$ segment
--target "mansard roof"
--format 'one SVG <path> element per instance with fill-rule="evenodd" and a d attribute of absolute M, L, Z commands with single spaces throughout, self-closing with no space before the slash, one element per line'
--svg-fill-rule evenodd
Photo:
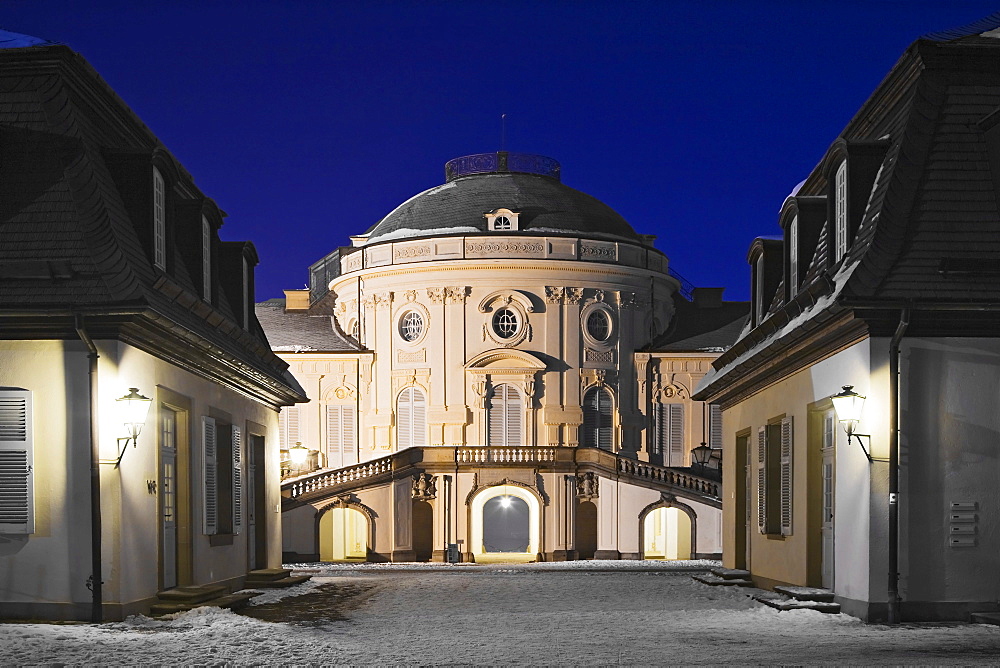
<path fill-rule="evenodd" d="M 242 327 L 242 310 L 229 301 L 241 298 L 220 288 L 210 304 L 203 300 L 191 273 L 200 277 L 200 221 L 203 214 L 217 230 L 224 215 L 200 190 L 153 134 L 80 56 L 64 46 L 41 43 L 18 48 L 0 48 L 0 152 L 3 156 L 3 176 L 0 180 L 0 331 L 5 338 L 76 338 L 76 324 L 82 323 L 94 339 L 119 337 L 160 357 L 242 387 L 253 387 L 259 398 L 275 405 L 304 400 L 303 391 L 287 371 L 287 365 L 270 351 L 260 327 L 251 316 L 248 330 Z M 167 273 L 155 267 L 143 239 L 148 222 L 136 214 L 148 210 L 140 200 L 151 187 L 152 166 L 156 165 L 168 176 L 174 210 L 168 216 Z M 177 221 L 182 212 L 198 223 L 197 260 L 186 244 L 192 243 Z M 252 244 L 226 245 L 226 252 L 257 264 Z"/>
<path fill-rule="evenodd" d="M 324 352 L 357 351 L 362 348 L 342 333 L 337 326 L 332 314 L 322 309 L 304 311 L 286 310 L 286 299 L 270 299 L 256 304 L 256 314 L 271 346 L 272 350 L 280 352 Z"/>
<path fill-rule="evenodd" d="M 699 395 L 710 396 L 820 328 L 860 326 L 871 335 L 891 335 L 903 306 L 915 308 L 908 333 L 967 335 L 995 335 L 997 315 L 960 309 L 942 318 L 941 308 L 968 309 L 977 304 L 1000 304 L 1000 285 L 996 268 L 1000 254 L 1000 77 L 1000 12 L 969 27 L 928 36 L 913 43 L 835 141 L 824 158 L 797 189 L 796 196 L 829 196 L 833 173 L 842 160 L 848 159 L 848 173 L 861 154 L 872 176 L 865 192 L 852 195 L 861 198 L 856 233 L 843 260 L 831 265 L 828 249 L 833 237 L 829 215 L 821 228 L 813 256 L 801 259 L 808 263 L 801 289 L 786 300 L 783 287 L 778 287 L 767 316 L 714 362 L 715 370 L 702 381 Z"/>
<path fill-rule="evenodd" d="M 737 340 L 747 321 L 750 306 L 748 302 L 726 302 L 721 300 L 721 289 L 695 288 L 695 299 L 690 301 L 678 293 L 673 294 L 674 312 L 669 328 L 648 346 L 648 351 L 661 352 L 706 352 L 719 353 L 725 351 Z M 710 299 L 703 299 L 702 294 L 710 289 L 713 293 Z"/>

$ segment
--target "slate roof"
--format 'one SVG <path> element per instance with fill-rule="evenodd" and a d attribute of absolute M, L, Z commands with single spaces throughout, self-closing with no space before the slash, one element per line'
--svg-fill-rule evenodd
<path fill-rule="evenodd" d="M 361 347 L 340 332 L 331 314 L 315 314 L 304 311 L 285 311 L 285 299 L 273 299 L 256 304 L 256 313 L 273 351 L 312 352 L 360 351 Z"/>
<path fill-rule="evenodd" d="M 675 311 L 670 327 L 648 346 L 648 350 L 667 352 L 722 352 L 730 347 L 738 338 L 747 321 L 750 306 L 749 302 L 721 302 L 718 306 L 702 307 L 675 293 L 674 298 Z"/>
<path fill-rule="evenodd" d="M 998 198 L 1000 175 L 991 172 L 991 164 L 1000 166 L 1000 135 L 988 140 L 987 131 L 1000 117 L 1000 16 L 999 12 L 967 27 L 923 37 L 912 44 L 832 145 L 829 152 L 801 186 L 798 195 L 830 195 L 827 174 L 853 142 L 885 142 L 881 164 L 866 195 L 858 229 L 844 259 L 832 267 L 826 255 L 833 236 L 828 219 L 824 225 L 800 291 L 792 300 L 783 300 L 780 287 L 767 317 L 714 362 L 715 370 L 702 379 L 697 396 L 709 396 L 823 324 L 845 314 L 864 317 L 870 335 L 890 335 L 903 305 L 914 309 L 907 335 L 995 335 L 997 315 L 989 311 L 955 310 L 942 317 L 941 310 L 1000 303 L 1000 204 Z"/>
<path fill-rule="evenodd" d="M 272 354 L 257 323 L 251 318 L 249 331 L 244 330 L 221 287 L 211 306 L 202 300 L 187 268 L 201 263 L 184 252 L 175 215 L 168 216 L 168 273 L 154 267 L 141 236 L 149 221 L 135 219 L 129 201 L 136 196 L 127 183 L 120 183 L 110 166 L 115 155 L 127 154 L 142 160 L 151 178 L 138 180 L 141 188 L 151 188 L 152 161 L 157 154 L 174 170 L 178 205 L 214 207 L 145 125 L 80 56 L 64 46 L 47 44 L 0 50 L 0 250 L 0 330 L 6 338 L 76 337 L 71 318 L 77 314 L 103 328 L 94 338 L 120 336 L 165 358 L 188 363 L 195 352 L 210 355 L 231 374 L 251 378 L 276 401 L 304 400 L 304 393 L 287 371 L 287 364 Z M 121 327 L 132 328 L 124 336 Z M 190 345 L 191 356 L 182 352 Z"/>
<path fill-rule="evenodd" d="M 425 191 L 409 199 L 387 215 L 369 231 L 369 243 L 399 238 L 456 233 L 478 233 L 487 231 L 487 222 L 483 215 L 503 207 L 519 214 L 519 230 L 513 234 L 568 234 L 641 242 L 641 238 L 621 216 L 596 198 L 564 185 L 556 179 L 542 175 L 509 173 L 488 173 L 462 177 Z"/>

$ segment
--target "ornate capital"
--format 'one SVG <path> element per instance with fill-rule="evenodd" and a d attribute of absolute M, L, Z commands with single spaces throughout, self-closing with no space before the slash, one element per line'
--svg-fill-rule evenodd
<path fill-rule="evenodd" d="M 406 290 L 403 294 L 407 302 L 411 302 L 415 301 L 417 294 L 417 290 Z"/>
<path fill-rule="evenodd" d="M 640 303 L 637 298 L 637 294 L 635 292 L 623 291 L 619 293 L 619 298 L 620 308 L 625 309 L 637 309 L 640 307 Z"/>
<path fill-rule="evenodd" d="M 445 288 L 446 303 L 464 303 L 468 293 L 468 286 L 450 286 Z"/>
<path fill-rule="evenodd" d="M 389 308 L 392 300 L 393 294 L 391 291 L 384 291 L 372 295 L 373 303 L 377 309 L 382 309 Z"/>
<path fill-rule="evenodd" d="M 563 302 L 566 296 L 566 289 L 562 287 L 546 286 L 545 289 L 545 295 L 547 303 L 559 304 Z"/>
<path fill-rule="evenodd" d="M 427 288 L 427 294 L 432 303 L 443 304 L 445 301 L 445 288 L 439 288 Z"/>
<path fill-rule="evenodd" d="M 578 304 L 582 301 L 584 292 L 583 288 L 566 288 L 566 299 L 567 303 Z"/>

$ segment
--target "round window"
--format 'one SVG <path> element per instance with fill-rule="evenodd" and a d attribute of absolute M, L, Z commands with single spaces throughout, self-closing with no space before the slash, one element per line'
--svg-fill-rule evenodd
<path fill-rule="evenodd" d="M 409 342 L 416 341 L 423 334 L 424 325 L 423 318 L 419 312 L 410 310 L 406 312 L 401 318 L 399 324 L 399 331 L 401 336 L 404 340 Z"/>
<path fill-rule="evenodd" d="M 586 325 L 588 334 L 598 341 L 605 341 L 609 338 L 611 331 L 611 324 L 609 316 L 604 310 L 593 310 L 588 317 Z"/>
<path fill-rule="evenodd" d="M 493 319 L 493 328 L 496 334 L 501 338 L 508 339 L 514 336 L 518 330 L 518 314 L 509 308 L 502 308 L 495 312 Z"/>

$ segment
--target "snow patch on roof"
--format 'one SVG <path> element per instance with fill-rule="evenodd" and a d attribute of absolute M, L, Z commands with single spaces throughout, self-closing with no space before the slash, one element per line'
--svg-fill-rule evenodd
<path fill-rule="evenodd" d="M 452 188 L 456 187 L 455 182 L 449 182 L 421 192 L 414 195 L 399 205 L 381 219 L 384 220 L 390 217 L 399 210 L 406 206 L 411 202 L 418 198 Z M 371 232 L 381 221 L 371 228 L 368 232 Z M 384 236 L 389 236 L 388 234 Z"/>
<path fill-rule="evenodd" d="M 414 237 L 432 236 L 449 234 L 464 233 L 479 233 L 483 231 L 475 227 L 467 226 L 460 227 L 441 228 L 425 229 L 401 228 L 376 237 L 373 241 L 379 243 L 390 240 Z"/>
<path fill-rule="evenodd" d="M 785 199 L 782 204 L 782 208 L 784 207 L 784 203 L 789 199 L 796 196 L 800 190 L 803 185 L 805 184 L 806 180 L 804 179 L 796 185 Z M 779 211 L 781 210 L 779 207 Z"/>
<path fill-rule="evenodd" d="M 55 42 L 20 33 L 0 29 L 0 49 L 19 48 L 48 45 L 55 44 Z"/>
<path fill-rule="evenodd" d="M 634 238 L 614 234 L 605 232 L 589 231 L 583 231 L 561 228 L 537 227 L 530 227 L 520 231 L 550 233 L 554 233 L 563 235 L 568 234 L 578 235 L 582 237 L 595 237 L 635 242 Z"/>

